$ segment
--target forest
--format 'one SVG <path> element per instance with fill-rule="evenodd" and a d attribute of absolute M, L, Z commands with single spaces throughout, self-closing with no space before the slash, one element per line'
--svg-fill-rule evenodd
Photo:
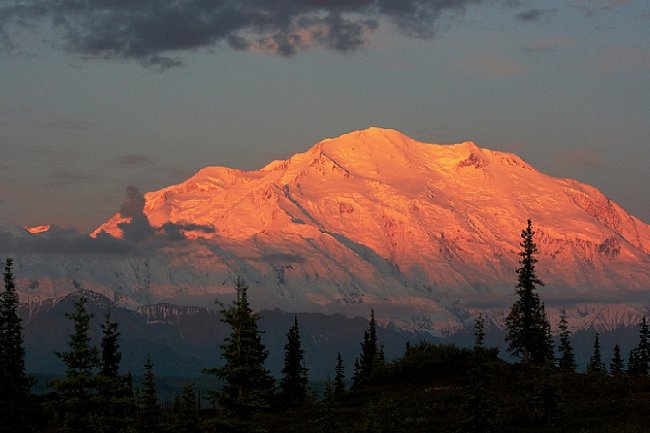
<path fill-rule="evenodd" d="M 101 343 L 96 347 L 88 336 L 93 315 L 88 312 L 85 298 L 80 296 L 73 311 L 66 314 L 73 328 L 66 348 L 56 354 L 65 367 L 65 374 L 48 383 L 46 393 L 34 393 L 35 378 L 26 371 L 21 320 L 17 313 L 19 300 L 14 281 L 12 258 L 5 259 L 4 290 L 0 295 L 0 406 L 0 432 L 181 432 L 329 432 L 372 433 L 405 432 L 623 432 L 647 432 L 650 425 L 650 331 L 645 316 L 640 322 L 638 343 L 625 360 L 617 344 L 611 361 L 602 359 L 598 333 L 594 337 L 593 352 L 584 373 L 578 372 L 565 315 L 560 317 L 558 339 L 554 338 L 537 289 L 543 285 L 535 270 L 537 249 L 531 220 L 521 234 L 521 249 L 514 300 L 505 321 L 507 350 L 518 362 L 507 362 L 499 357 L 498 349 L 485 346 L 485 320 L 481 314 L 474 319 L 474 343 L 472 348 L 418 341 L 406 345 L 402 356 L 386 361 L 378 336 L 373 309 L 350 373 L 340 355 L 331 361 L 332 369 L 323 387 L 309 381 L 309 365 L 305 365 L 298 320 L 287 330 L 282 375 L 275 379 L 264 365 L 269 354 L 258 327 L 259 315 L 250 308 L 246 281 L 236 278 L 236 299 L 229 305 L 220 304 L 222 319 L 232 330 L 222 343 L 221 358 L 201 372 L 221 384 L 206 395 L 197 394 L 197 384 L 188 381 L 179 395 L 167 402 L 159 397 L 154 358 L 143 359 L 145 374 L 138 383 L 120 368 L 120 328 L 108 312 L 103 319 Z"/>

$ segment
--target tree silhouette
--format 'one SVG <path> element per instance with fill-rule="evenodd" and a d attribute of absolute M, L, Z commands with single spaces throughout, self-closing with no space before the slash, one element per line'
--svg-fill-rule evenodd
<path fill-rule="evenodd" d="M 93 315 L 88 312 L 86 307 L 87 299 L 82 294 L 75 303 L 75 309 L 73 313 L 65 313 L 67 317 L 73 322 L 74 331 L 69 337 L 69 352 L 56 352 L 57 356 L 62 360 L 66 367 L 65 378 L 55 382 L 55 387 L 61 396 L 61 403 L 64 416 L 64 427 L 67 432 L 85 432 L 93 430 L 97 422 L 97 409 L 95 405 L 98 382 L 95 372 L 100 365 L 99 353 L 97 347 L 93 346 L 89 335 L 90 321 Z"/>
<path fill-rule="evenodd" d="M 143 433 L 156 432 L 160 430 L 161 420 L 161 409 L 159 403 L 155 380 L 155 376 L 153 372 L 153 364 L 150 355 L 147 355 L 144 366 L 145 371 L 143 376 L 142 389 L 139 397 L 138 430 Z"/>
<path fill-rule="evenodd" d="M 30 431 L 30 420 L 27 412 L 31 386 L 34 380 L 25 373 L 25 353 L 23 345 L 22 322 L 17 312 L 19 304 L 19 298 L 15 288 L 13 272 L 13 259 L 7 258 L 5 262 L 4 275 L 4 290 L 0 295 L 0 416 L 0 432 L 21 432 Z"/>
<path fill-rule="evenodd" d="M 302 405 L 305 401 L 307 393 L 307 386 L 308 380 L 307 373 L 307 369 L 304 365 L 304 351 L 301 347 L 301 343 L 297 317 L 294 317 L 294 324 L 289 330 L 287 334 L 287 342 L 284 349 L 284 364 L 282 370 L 282 379 L 280 383 L 281 395 L 283 402 L 289 405 Z"/>
<path fill-rule="evenodd" d="M 574 353 L 569 339 L 570 333 L 568 329 L 568 324 L 566 318 L 566 310 L 562 308 L 559 325 L 558 326 L 560 339 L 558 349 L 560 355 L 558 359 L 558 367 L 565 372 L 575 372 L 577 366 Z"/>
<path fill-rule="evenodd" d="M 377 367 L 383 363 L 383 351 L 379 348 L 378 343 L 374 310 L 371 310 L 371 315 L 369 323 L 369 328 L 365 331 L 363 341 L 361 345 L 362 350 L 359 358 L 355 360 L 353 382 L 353 387 L 358 388 L 364 385 Z"/>
<path fill-rule="evenodd" d="M 599 335 L 597 332 L 595 335 L 593 347 L 593 353 L 587 365 L 586 369 L 586 373 L 590 375 L 605 375 L 607 371 L 605 365 L 602 360 L 601 352 L 600 351 Z"/>
<path fill-rule="evenodd" d="M 261 340 L 262 332 L 258 330 L 257 322 L 260 318 L 259 314 L 253 312 L 250 306 L 247 293 L 248 287 L 244 280 L 238 277 L 236 281 L 236 299 L 230 307 L 221 306 L 222 320 L 230 326 L 231 332 L 222 345 L 222 357 L 226 363 L 222 367 L 206 369 L 204 372 L 215 375 L 225 382 L 221 391 L 210 392 L 209 398 L 216 402 L 231 414 L 241 419 L 249 418 L 261 409 L 269 407 L 274 387 L 274 382 L 269 371 L 263 366 L 269 354 Z"/>
<path fill-rule="evenodd" d="M 536 286 L 543 286 L 542 281 L 536 276 L 535 265 L 537 261 L 534 255 L 539 252 L 533 239 L 535 234 L 532 227 L 532 222 L 529 218 L 527 226 L 521 233 L 520 267 L 516 270 L 518 281 L 516 288 L 517 297 L 506 320 L 508 350 L 512 355 L 521 357 L 522 362 L 542 364 L 549 358 L 553 358 L 553 349 L 549 323 L 544 308 L 536 291 Z"/>
<path fill-rule="evenodd" d="M 615 377 L 620 376 L 625 373 L 624 367 L 624 363 L 623 359 L 621 355 L 620 346 L 617 344 L 615 344 L 613 352 L 613 356 L 610 365 L 609 371 L 611 375 Z"/>
<path fill-rule="evenodd" d="M 335 375 L 333 389 L 334 397 L 339 398 L 345 391 L 345 370 L 342 358 L 340 352 L 337 352 L 337 361 L 335 369 Z"/>

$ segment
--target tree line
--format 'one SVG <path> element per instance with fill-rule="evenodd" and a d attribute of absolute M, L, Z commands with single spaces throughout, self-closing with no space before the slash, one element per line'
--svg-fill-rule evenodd
<path fill-rule="evenodd" d="M 273 423 L 273 414 L 317 407 L 315 425 L 323 431 L 334 432 L 340 429 L 340 415 L 345 407 L 374 397 L 363 393 L 387 381 L 432 380 L 460 375 L 466 378 L 458 430 L 464 432 L 490 432 L 496 429 L 492 376 L 499 362 L 496 348 L 485 348 L 485 319 L 481 314 L 475 319 L 474 347 L 470 350 L 421 342 L 413 346 L 407 344 L 403 357 L 387 362 L 378 340 L 375 316 L 371 309 L 368 328 L 364 333 L 359 357 L 355 360 L 349 390 L 343 360 L 339 352 L 333 366 L 333 381 L 328 377 L 322 397 L 318 398 L 310 388 L 297 317 L 287 332 L 283 366 L 278 385 L 265 364 L 269 352 L 264 346 L 258 324 L 260 317 L 249 305 L 247 282 L 238 277 L 235 282 L 236 298 L 230 305 L 220 304 L 222 321 L 229 325 L 230 332 L 221 345 L 222 366 L 205 368 L 202 373 L 216 377 L 221 385 L 207 394 L 208 408 L 203 408 L 192 383 L 188 383 L 170 407 L 162 407 L 157 391 L 153 360 L 148 355 L 144 363 L 145 374 L 139 389 L 134 390 L 132 374 L 119 372 L 121 359 L 118 325 L 107 312 L 101 325 L 102 335 L 99 347 L 93 345 L 88 334 L 93 314 L 88 312 L 84 295 L 79 297 L 72 312 L 66 314 L 73 326 L 66 351 L 55 353 L 65 366 L 65 375 L 52 382 L 52 393 L 45 396 L 32 396 L 33 378 L 26 373 L 25 367 L 21 320 L 17 313 L 19 301 L 14 282 L 12 259 L 6 259 L 4 273 L 4 290 L 0 296 L 0 362 L 1 368 L 0 413 L 0 432 L 127 432 L 138 433 L 166 431 L 182 432 L 238 432 L 261 431 Z M 551 378 L 556 374 L 575 374 L 576 364 L 564 309 L 560 317 L 557 356 L 549 322 L 537 290 L 543 284 L 536 274 L 537 253 L 532 223 L 530 219 L 522 232 L 514 302 L 505 321 L 508 352 L 540 377 L 541 389 L 536 398 L 542 402 L 544 420 L 550 425 L 556 412 L 558 390 Z M 599 334 L 595 336 L 594 351 L 586 370 L 588 376 L 648 377 L 650 362 L 650 334 L 645 316 L 640 323 L 639 344 L 630 352 L 626 367 L 617 343 L 609 368 L 603 362 L 600 352 Z M 367 432 L 402 431 L 386 423 L 385 415 L 393 409 L 373 400 L 366 410 L 360 429 Z"/>

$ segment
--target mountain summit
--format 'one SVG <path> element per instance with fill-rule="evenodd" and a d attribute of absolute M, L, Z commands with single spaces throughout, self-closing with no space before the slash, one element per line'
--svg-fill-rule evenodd
<path fill-rule="evenodd" d="M 206 167 L 180 184 L 145 194 L 143 213 L 154 232 L 174 226 L 177 238 L 195 240 L 157 250 L 155 257 L 135 257 L 109 261 L 102 272 L 85 268 L 78 276 L 81 285 L 135 300 L 204 299 L 231 292 L 233 276 L 240 275 L 251 283 L 252 297 L 262 304 L 296 310 L 355 311 L 364 314 L 372 307 L 406 327 L 431 330 L 452 329 L 473 309 L 508 305 L 516 279 L 514 269 L 518 266 L 519 234 L 529 217 L 534 222 L 539 250 L 538 276 L 547 284 L 540 295 L 551 303 L 588 305 L 618 303 L 622 296 L 629 301 L 650 287 L 650 226 L 631 215 L 594 188 L 574 180 L 555 178 L 541 173 L 514 154 L 483 149 L 470 142 L 450 145 L 425 144 L 391 129 L 371 128 L 320 141 L 308 150 L 251 172 L 222 167 Z M 122 210 L 92 233 L 122 237 L 134 217 Z"/>

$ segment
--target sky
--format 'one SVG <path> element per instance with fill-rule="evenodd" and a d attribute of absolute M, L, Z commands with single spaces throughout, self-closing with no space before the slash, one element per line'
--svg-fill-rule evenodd
<path fill-rule="evenodd" d="M 172 2 L 141 0 L 4 0 L 0 5 L 0 226 L 54 224 L 88 233 L 117 212 L 129 193 L 150 191 L 183 181 L 204 166 L 217 165 L 253 170 L 306 149 L 322 139 L 373 126 L 396 129 L 422 142 L 443 143 L 473 141 L 482 147 L 516 153 L 539 170 L 553 176 L 573 178 L 592 185 L 645 222 L 650 220 L 650 2 L 629 0 L 179 0 Z"/>

